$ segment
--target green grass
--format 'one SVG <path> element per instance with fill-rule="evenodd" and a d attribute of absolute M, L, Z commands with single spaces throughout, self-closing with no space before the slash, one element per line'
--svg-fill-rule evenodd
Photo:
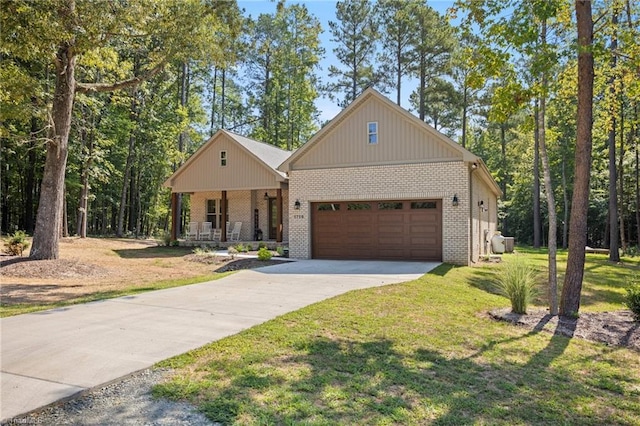
<path fill-rule="evenodd" d="M 147 284 L 142 287 L 138 286 L 133 286 L 120 290 L 98 292 L 63 301 L 43 304 L 11 304 L 5 305 L 0 302 L 0 317 L 5 317 L 51 309 L 61 308 L 77 304 L 91 302 L 136 294 L 144 292 L 169 288 L 216 280 L 228 275 L 233 272 L 212 274 L 180 279 L 164 280 L 154 283 Z"/>
<path fill-rule="evenodd" d="M 493 293 L 491 283 L 498 268 L 494 266 L 468 268 L 445 265 L 413 282 L 352 292 L 308 307 L 158 364 L 177 369 L 173 379 L 154 388 L 154 395 L 189 400 L 212 420 L 227 424 L 299 424 L 322 425 L 347 424 L 434 424 L 438 425 L 487 424 L 496 425 L 533 424 L 640 424 L 640 357 L 637 352 L 541 332 L 535 332 L 488 319 L 484 312 L 492 308 L 509 306 L 509 300 Z M 633 260 L 626 266 L 610 265 L 605 259 L 588 256 L 583 310 L 623 309 L 624 285 L 618 282 L 639 268 Z M 530 250 L 524 256 L 540 270 L 546 265 L 545 253 Z"/>

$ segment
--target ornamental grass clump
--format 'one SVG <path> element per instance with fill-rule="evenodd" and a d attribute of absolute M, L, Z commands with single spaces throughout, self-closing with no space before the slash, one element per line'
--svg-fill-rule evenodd
<path fill-rule="evenodd" d="M 516 257 L 503 265 L 497 277 L 496 284 L 498 291 L 510 300 L 513 313 L 522 314 L 526 314 L 527 306 L 537 294 L 536 273 L 535 269 L 529 265 L 522 258 Z"/>

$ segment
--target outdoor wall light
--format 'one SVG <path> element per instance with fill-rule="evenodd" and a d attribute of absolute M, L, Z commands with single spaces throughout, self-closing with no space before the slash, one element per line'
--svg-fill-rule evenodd
<path fill-rule="evenodd" d="M 481 199 L 478 203 L 479 208 L 480 207 L 483 207 L 484 205 L 484 203 Z"/>
<path fill-rule="evenodd" d="M 268 192 L 265 192 L 264 195 L 264 200 L 268 200 L 269 198 Z"/>
<path fill-rule="evenodd" d="M 301 204 L 299 200 L 297 198 L 296 201 L 294 203 L 294 209 L 296 210 L 300 210 L 301 206 Z"/>
<path fill-rule="evenodd" d="M 452 201 L 452 205 L 455 207 L 456 206 L 458 206 L 459 202 L 457 195 L 458 194 L 454 194 Z"/>

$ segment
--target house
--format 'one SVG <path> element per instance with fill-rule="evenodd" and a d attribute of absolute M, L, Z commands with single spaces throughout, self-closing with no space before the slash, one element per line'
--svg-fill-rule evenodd
<path fill-rule="evenodd" d="M 226 226 L 220 225 L 230 222 L 242 222 L 240 241 L 253 241 L 258 239 L 258 231 L 262 232 L 262 239 L 282 242 L 288 240 L 288 179 L 285 173 L 277 170 L 278 166 L 291 155 L 291 152 L 220 129 L 191 156 L 164 184 L 172 190 L 172 211 L 175 224 L 175 193 L 190 193 L 191 208 L 190 215 L 192 221 L 203 222 L 211 222 L 213 227 L 221 230 L 221 241 L 227 241 Z M 177 239 L 177 235 L 172 235 L 173 239 Z"/>
<path fill-rule="evenodd" d="M 489 241 L 497 229 L 497 200 L 501 192 L 482 160 L 371 88 L 365 91 L 298 150 L 291 153 L 224 131 L 219 132 L 189 159 L 166 183 L 175 192 L 190 192 L 192 202 L 191 219 L 201 221 L 213 213 L 220 224 L 228 217 L 251 224 L 241 236 L 248 241 L 257 227 L 273 229 L 282 229 L 282 241 L 288 242 L 291 257 L 303 258 L 401 260 L 432 260 L 464 265 L 474 262 L 489 251 Z M 212 208 L 228 204 L 229 212 L 226 216 Z M 266 239 L 275 239 L 270 231 Z"/>

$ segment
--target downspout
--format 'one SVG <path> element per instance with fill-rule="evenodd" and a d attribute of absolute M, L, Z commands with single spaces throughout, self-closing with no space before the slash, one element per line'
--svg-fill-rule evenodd
<path fill-rule="evenodd" d="M 474 238 L 473 225 L 473 217 L 474 219 L 473 210 L 473 173 L 478 169 L 478 164 L 474 162 L 475 163 L 469 163 L 469 227 L 469 248 L 470 264 L 475 264 L 476 263 L 473 257 Z"/>

